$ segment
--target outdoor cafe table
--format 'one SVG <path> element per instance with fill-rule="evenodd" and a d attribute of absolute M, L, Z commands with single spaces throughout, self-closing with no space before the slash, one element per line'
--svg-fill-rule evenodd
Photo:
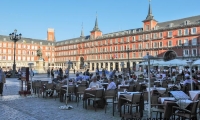
<path fill-rule="evenodd" d="M 195 90 L 197 91 L 189 91 L 189 94 L 192 100 L 194 100 L 198 99 L 198 95 L 200 94 L 200 90 Z"/>
<path fill-rule="evenodd" d="M 118 89 L 123 88 L 129 88 L 129 85 L 118 85 Z"/>
<path fill-rule="evenodd" d="M 161 94 L 165 93 L 166 92 L 166 88 L 160 87 L 154 87 L 156 88 L 152 87 L 150 89 L 151 93 L 153 91 L 157 91 Z M 149 91 L 149 88 L 146 88 L 147 91 Z"/>

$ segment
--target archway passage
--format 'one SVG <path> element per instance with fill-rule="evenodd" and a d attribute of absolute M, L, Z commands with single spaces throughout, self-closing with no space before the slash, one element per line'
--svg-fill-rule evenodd
<path fill-rule="evenodd" d="M 164 55 L 164 60 L 167 61 L 175 59 L 177 57 L 175 52 L 173 51 L 167 51 Z"/>
<path fill-rule="evenodd" d="M 82 57 L 80 57 L 80 69 L 84 69 L 84 58 Z"/>

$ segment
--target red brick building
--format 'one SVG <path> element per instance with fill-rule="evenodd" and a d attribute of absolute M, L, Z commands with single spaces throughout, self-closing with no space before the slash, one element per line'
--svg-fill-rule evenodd
<path fill-rule="evenodd" d="M 83 68 L 84 64 L 89 64 L 87 66 L 90 70 L 94 70 L 98 67 L 99 68 L 116 69 L 120 69 L 121 62 L 125 62 L 125 68 L 127 65 L 128 59 L 128 55 L 127 51 L 128 47 L 130 51 L 129 54 L 130 66 L 134 68 L 142 59 L 148 52 L 152 55 L 158 58 L 168 60 L 176 58 L 188 57 L 193 56 L 198 56 L 200 51 L 199 46 L 200 42 L 199 38 L 200 32 L 200 16 L 196 16 L 169 21 L 160 23 L 155 20 L 152 13 L 151 4 L 149 5 L 148 13 L 146 19 L 142 21 L 142 27 L 140 28 L 132 29 L 105 34 L 102 34 L 98 26 L 98 22 L 96 17 L 95 25 L 90 35 L 86 36 L 83 35 L 83 29 L 80 37 L 72 39 L 56 42 L 55 49 L 56 47 L 55 56 L 55 62 L 56 66 L 65 66 L 65 62 L 69 60 L 73 61 L 73 68 L 78 69 Z"/>

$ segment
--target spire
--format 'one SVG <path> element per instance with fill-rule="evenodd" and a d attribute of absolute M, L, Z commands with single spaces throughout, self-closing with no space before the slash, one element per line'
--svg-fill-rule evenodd
<path fill-rule="evenodd" d="M 82 22 L 82 26 L 81 35 L 80 37 L 84 37 L 83 24 Z"/>
<path fill-rule="evenodd" d="M 154 18 L 154 16 L 152 14 L 151 1 L 152 0 L 149 0 L 149 5 L 148 14 L 145 20 L 153 20 Z"/>
<path fill-rule="evenodd" d="M 98 27 L 98 23 L 97 14 L 96 12 L 96 18 L 95 25 L 93 29 L 93 31 L 100 31 Z"/>

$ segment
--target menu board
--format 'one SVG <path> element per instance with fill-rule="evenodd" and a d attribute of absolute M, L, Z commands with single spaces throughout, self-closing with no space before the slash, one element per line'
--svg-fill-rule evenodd
<path fill-rule="evenodd" d="M 29 68 L 27 67 L 22 67 L 21 70 L 21 80 L 25 81 L 29 81 Z"/>

